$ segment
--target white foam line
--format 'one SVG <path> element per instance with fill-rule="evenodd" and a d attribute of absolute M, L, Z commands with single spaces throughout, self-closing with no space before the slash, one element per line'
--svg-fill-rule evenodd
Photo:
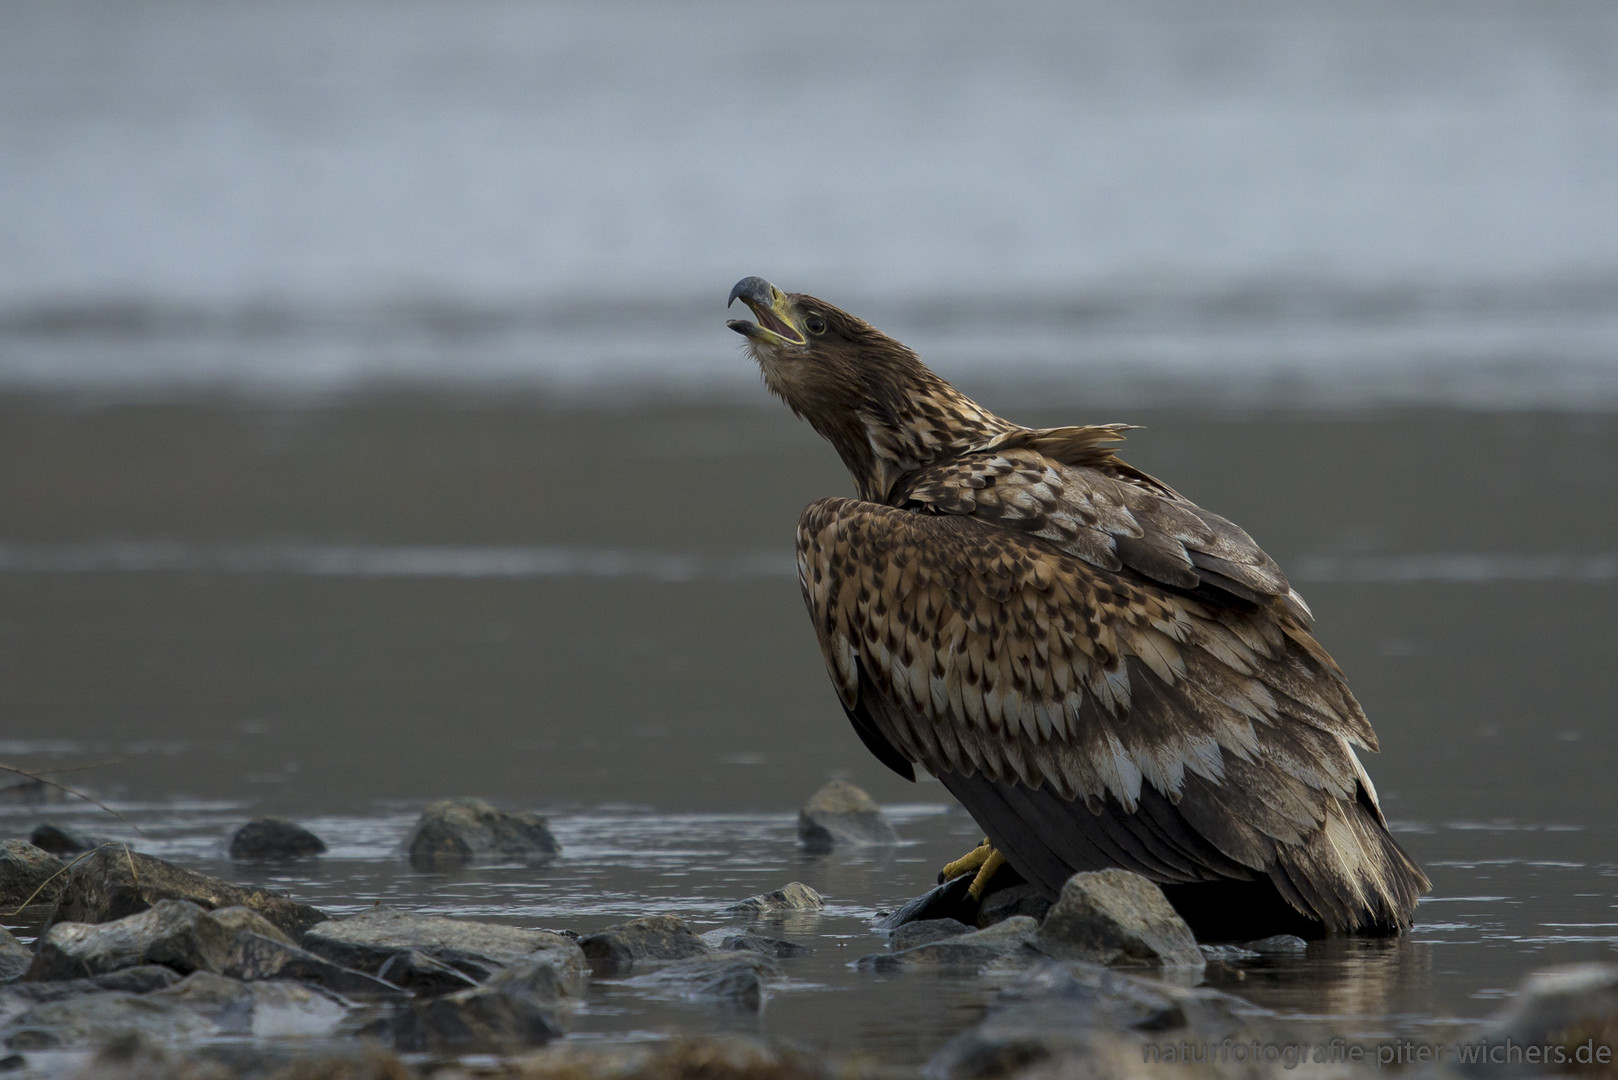
<path fill-rule="evenodd" d="M 190 572 L 372 578 L 638 578 L 669 582 L 792 577 L 796 573 L 794 556 L 787 550 L 759 550 L 728 556 L 575 546 L 407 546 L 274 543 L 208 545 L 160 541 L 103 541 L 65 544 L 0 543 L 0 573 L 123 573 Z M 1618 583 L 1618 552 L 1585 555 L 1436 553 L 1357 556 L 1308 555 L 1287 569 L 1296 583 L 1481 584 L 1512 582 Z"/>
<path fill-rule="evenodd" d="M 199 545 L 170 542 L 109 541 L 73 544 L 0 544 L 0 572 L 54 574 L 186 572 L 377 578 L 640 578 L 666 582 L 794 576 L 795 560 L 788 551 L 755 551 L 729 558 L 625 549 L 554 546 L 388 546 L 296 544 Z"/>
<path fill-rule="evenodd" d="M 1514 582 L 1580 582 L 1593 583 L 1618 581 L 1618 552 L 1583 555 L 1559 554 L 1499 554 L 1437 553 L 1358 556 L 1313 555 L 1299 559 L 1288 574 L 1296 582 L 1329 583 L 1419 583 L 1460 584 Z"/>

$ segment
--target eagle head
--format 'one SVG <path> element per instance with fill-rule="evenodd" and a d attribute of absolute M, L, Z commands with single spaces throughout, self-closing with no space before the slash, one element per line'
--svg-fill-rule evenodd
<path fill-rule="evenodd" d="M 855 316 L 811 295 L 784 292 L 763 278 L 752 276 L 735 283 L 728 302 L 742 301 L 758 320 L 731 319 L 726 324 L 747 339 L 747 351 L 758 362 L 768 388 L 834 445 L 864 498 L 883 500 L 898 476 L 940 456 L 958 452 L 987 434 L 1011 427 L 965 397 L 924 365 L 914 351 Z"/>

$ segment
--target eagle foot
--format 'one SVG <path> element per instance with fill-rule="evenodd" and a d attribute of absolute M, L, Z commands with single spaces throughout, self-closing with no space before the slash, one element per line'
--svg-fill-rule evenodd
<path fill-rule="evenodd" d="M 1006 863 L 1004 856 L 985 838 L 978 846 L 962 857 L 947 864 L 940 872 L 938 879 L 940 883 L 971 873 L 975 875 L 967 892 L 974 901 L 981 901 L 991 879 Z"/>

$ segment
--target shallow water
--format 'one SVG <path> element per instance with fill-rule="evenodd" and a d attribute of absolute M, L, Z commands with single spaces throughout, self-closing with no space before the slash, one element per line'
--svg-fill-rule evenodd
<path fill-rule="evenodd" d="M 62 820 L 235 881 L 263 881 L 338 914 L 382 903 L 583 932 L 647 912 L 680 914 L 707 930 L 735 900 L 800 879 L 827 895 L 828 910 L 776 928 L 817 951 L 794 961 L 760 1017 L 729 1015 L 601 981 L 574 1025 L 579 1037 L 634 1036 L 673 1030 L 755 1030 L 915 1065 L 985 1008 L 993 979 L 858 973 L 847 962 L 883 946 L 869 919 L 916 894 L 979 833 L 936 783 L 908 784 L 886 773 L 858 746 L 831 694 L 792 576 L 789 537 L 802 504 L 849 487 L 830 451 L 778 409 L 720 406 L 559 407 L 541 398 L 394 394 L 293 404 L 235 398 L 123 403 L 49 395 L 0 397 L 0 760 L 35 769 L 102 764 L 61 778 L 107 796 L 146 836 L 80 803 L 0 799 L 0 830 L 21 835 L 41 819 Z M 1291 571 L 1378 729 L 1384 753 L 1367 761 L 1396 831 L 1435 881 L 1406 941 L 1317 943 L 1303 959 L 1265 961 L 1227 988 L 1286 1013 L 1340 1017 L 1349 1031 L 1410 1033 L 1489 1014 L 1525 973 L 1552 963 L 1611 958 L 1618 934 L 1613 733 L 1602 692 L 1618 616 L 1618 417 L 1590 414 L 1107 411 L 1082 419 L 1139 421 L 1128 457 L 1242 523 Z M 565 852 L 555 864 L 435 875 L 410 871 L 397 848 L 424 800 L 463 793 L 548 812 Z M 808 857 L 796 848 L 793 808 L 832 775 L 853 778 L 888 806 L 906 843 L 892 852 Z M 323 860 L 267 870 L 224 859 L 229 830 L 263 811 L 301 818 L 332 846 Z M 1006 407 L 1029 423 L 1081 419 Z"/>

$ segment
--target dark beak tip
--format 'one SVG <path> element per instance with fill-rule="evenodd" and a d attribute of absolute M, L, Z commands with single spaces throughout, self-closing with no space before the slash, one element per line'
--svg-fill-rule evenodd
<path fill-rule="evenodd" d="M 767 303 L 771 294 L 772 287 L 769 282 L 758 276 L 748 276 L 738 281 L 730 292 L 727 302 L 727 308 L 733 304 L 738 298 L 751 298 L 760 302 Z"/>

